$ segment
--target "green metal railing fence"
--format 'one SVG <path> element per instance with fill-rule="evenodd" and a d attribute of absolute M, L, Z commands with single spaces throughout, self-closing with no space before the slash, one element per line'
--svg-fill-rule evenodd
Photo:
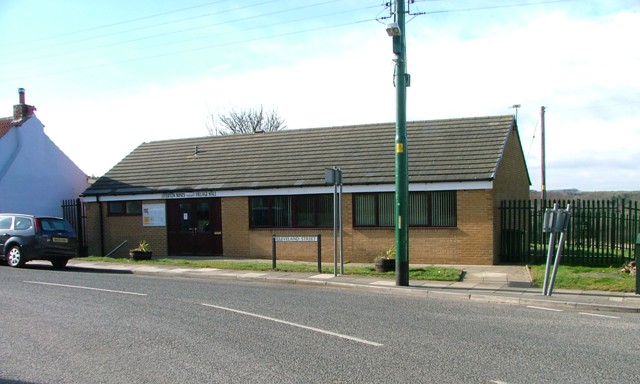
<path fill-rule="evenodd" d="M 501 219 L 500 258 L 501 263 L 523 263 L 536 264 L 545 262 L 549 238 L 549 234 L 542 231 L 544 213 L 547 208 L 553 208 L 554 204 L 563 209 L 570 203 L 572 207 L 572 213 L 567 235 L 567 239 L 563 255 L 563 264 L 591 266 L 620 266 L 634 259 L 634 250 L 636 237 L 640 231 L 638 202 L 621 200 L 558 200 L 516 200 L 501 202 L 500 211 Z"/>

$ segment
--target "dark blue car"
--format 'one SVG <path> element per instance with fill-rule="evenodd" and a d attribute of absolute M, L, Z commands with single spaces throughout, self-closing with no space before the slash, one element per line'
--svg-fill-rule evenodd
<path fill-rule="evenodd" d="M 78 246 L 78 239 L 75 231 L 70 224 L 61 218 L 20 214 L 0 213 L 0 248 L 2 252 L 1 256 L 10 267 L 22 267 L 29 260 L 48 260 L 56 268 L 64 268 L 69 260 L 77 256 Z"/>

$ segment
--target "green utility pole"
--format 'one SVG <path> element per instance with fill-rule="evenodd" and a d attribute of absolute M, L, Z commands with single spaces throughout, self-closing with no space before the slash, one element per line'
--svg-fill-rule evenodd
<path fill-rule="evenodd" d="M 409 200 L 408 183 L 408 164 L 406 122 L 406 91 L 408 76 L 406 72 L 406 42 L 405 19 L 405 0 L 395 0 L 395 25 L 387 25 L 387 32 L 393 37 L 393 51 L 395 55 L 395 81 L 397 105 L 396 116 L 395 161 L 395 201 L 396 205 L 395 232 L 396 260 L 396 286 L 409 286 L 409 262 L 408 258 L 409 250 L 409 231 L 408 204 Z"/>

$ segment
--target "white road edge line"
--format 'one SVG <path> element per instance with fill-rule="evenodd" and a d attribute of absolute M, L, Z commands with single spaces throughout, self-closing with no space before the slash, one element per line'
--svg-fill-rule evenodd
<path fill-rule="evenodd" d="M 248 312 L 220 306 L 210 304 L 202 303 L 203 306 L 205 306 L 223 310 L 240 314 L 254 317 L 279 323 L 289 325 L 300 328 L 338 337 L 349 340 L 377 347 L 384 345 L 382 344 L 355 337 L 337 333 L 317 328 L 307 326 L 291 322 L 270 317 Z"/>
<path fill-rule="evenodd" d="M 113 290 L 81 286 L 70 285 L 53 283 L 42 282 L 32 281 L 22 281 L 25 283 L 43 285 L 56 286 L 60 287 L 73 288 L 79 289 L 92 290 L 106 292 L 124 294 L 142 296 L 147 296 L 147 294 L 133 292 Z"/>
<path fill-rule="evenodd" d="M 621 317 L 616 316 L 606 315 L 591 313 L 584 312 L 580 312 L 581 315 L 585 315 L 590 316 L 608 318 L 614 319 L 618 319 Z"/>
<path fill-rule="evenodd" d="M 534 306 L 527 306 L 527 308 L 543 310 L 550 311 L 559 312 L 563 312 L 563 310 L 551 308 L 542 307 Z"/>

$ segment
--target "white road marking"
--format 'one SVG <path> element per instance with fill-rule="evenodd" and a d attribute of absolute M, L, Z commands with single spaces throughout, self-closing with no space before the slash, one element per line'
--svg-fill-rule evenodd
<path fill-rule="evenodd" d="M 248 277 L 252 278 L 259 277 L 266 275 L 266 273 L 248 272 L 250 273 L 243 273 L 236 275 L 239 277 Z"/>
<path fill-rule="evenodd" d="M 597 314 L 593 313 L 580 312 L 580 314 L 590 316 L 607 318 L 618 319 L 621 318 L 616 316 Z"/>
<path fill-rule="evenodd" d="M 492 380 L 489 382 L 496 384 L 509 384 L 509 383 L 501 381 Z"/>
<path fill-rule="evenodd" d="M 353 341 L 366 344 L 377 347 L 384 345 L 382 344 L 355 337 L 337 333 L 317 328 L 307 326 L 291 322 L 270 317 L 248 312 L 220 306 L 210 304 L 202 303 L 203 306 L 205 306 L 223 310 L 240 314 L 254 317 L 275 322 L 292 326 L 325 334 L 327 335 L 334 336 Z"/>
<path fill-rule="evenodd" d="M 391 286 L 395 286 L 396 284 L 396 282 L 392 280 L 382 280 L 378 281 L 374 281 L 368 284 L 374 285 Z"/>
<path fill-rule="evenodd" d="M 329 279 L 334 277 L 334 275 L 332 274 L 316 274 L 318 275 L 314 275 L 310 276 L 310 278 L 315 279 Z"/>
<path fill-rule="evenodd" d="M 551 308 L 542 307 L 532 306 L 527 306 L 527 308 L 543 310 L 549 311 L 562 312 L 563 312 L 563 310 Z"/>
<path fill-rule="evenodd" d="M 133 292 L 113 290 L 97 288 L 82 286 L 69 285 L 43 282 L 31 281 L 22 281 L 25 283 L 43 285 L 56 286 L 61 287 L 81 289 L 88 290 L 92 290 L 106 292 L 124 294 L 142 296 L 147 296 L 147 294 Z"/>

